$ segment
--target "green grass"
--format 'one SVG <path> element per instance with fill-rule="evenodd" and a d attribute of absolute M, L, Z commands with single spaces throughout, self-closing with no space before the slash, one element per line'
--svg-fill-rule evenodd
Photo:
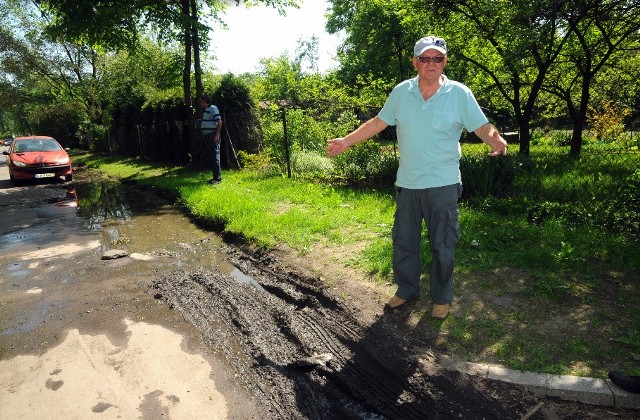
<path fill-rule="evenodd" d="M 555 217 L 534 224 L 517 211 L 505 211 L 497 201 L 494 206 L 460 203 L 462 238 L 456 254 L 456 291 L 452 315 L 444 321 L 430 321 L 428 307 L 417 308 L 416 314 L 425 314 L 429 327 L 438 330 L 444 338 L 433 345 L 440 350 L 471 361 L 502 364 L 508 367 L 537 372 L 572 374 L 604 377 L 610 368 L 640 375 L 640 246 L 622 236 L 581 224 L 575 226 Z M 392 258 L 391 229 L 395 207 L 394 197 L 381 192 L 343 188 L 280 177 L 260 177 L 247 171 L 224 171 L 222 184 L 214 186 L 206 184 L 209 173 L 146 163 L 136 159 L 102 158 L 90 155 L 73 156 L 76 162 L 99 168 L 110 175 L 152 186 L 172 194 L 194 217 L 222 226 L 223 230 L 265 249 L 284 244 L 300 254 L 312 253 L 316 247 L 330 247 L 341 250 L 335 263 L 352 267 L 375 281 L 391 282 Z M 424 240 L 424 291 L 428 290 L 428 266 L 431 258 Z M 429 303 L 426 296 L 421 301 L 426 307 Z"/>
<path fill-rule="evenodd" d="M 260 247 L 268 248 L 280 243 L 285 243 L 299 252 L 303 252 L 323 238 L 334 244 L 366 240 L 375 232 L 380 230 L 379 223 L 390 226 L 394 209 L 393 198 L 380 193 L 368 193 L 332 187 L 301 181 L 294 181 L 280 176 L 264 178 L 245 172 L 225 172 L 224 183 L 213 186 L 207 184 L 208 174 L 204 172 L 196 172 L 181 168 L 166 168 L 159 165 L 141 164 L 136 159 L 117 160 L 109 158 L 102 158 L 75 156 L 75 160 L 97 168 L 115 177 L 134 180 L 174 193 L 194 217 L 223 224 L 225 232 L 240 236 Z"/>

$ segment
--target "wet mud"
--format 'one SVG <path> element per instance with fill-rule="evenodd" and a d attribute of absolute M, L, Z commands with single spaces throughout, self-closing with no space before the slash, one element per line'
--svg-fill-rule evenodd
<path fill-rule="evenodd" d="M 218 271 L 200 268 L 188 271 L 179 271 L 158 278 L 153 283 L 156 298 L 164 301 L 193 324 L 216 353 L 223 356 L 236 371 L 237 376 L 273 418 L 338 419 L 520 419 L 540 402 L 520 387 L 444 370 L 438 367 L 437 356 L 425 349 L 426 344 L 407 333 L 407 320 L 411 311 L 384 312 L 372 325 L 361 325 L 351 309 L 330 294 L 318 279 L 306 277 L 296 272 L 279 270 L 273 257 L 229 247 L 226 251 L 234 265 L 254 281 L 248 284 Z M 536 413 L 529 418 L 555 418 L 547 408 Z M 330 361 L 310 362 L 309 356 L 330 354 Z"/>

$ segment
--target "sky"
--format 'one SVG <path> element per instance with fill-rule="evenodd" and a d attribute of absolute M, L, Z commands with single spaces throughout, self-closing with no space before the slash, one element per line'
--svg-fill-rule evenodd
<path fill-rule="evenodd" d="M 288 8 L 286 17 L 282 17 L 272 8 L 264 6 L 256 6 L 248 9 L 243 4 L 239 6 L 231 5 L 222 17 L 228 26 L 228 30 L 218 29 L 210 33 L 215 59 L 210 63 L 218 73 L 232 73 L 237 75 L 246 72 L 254 72 L 260 69 L 260 59 L 276 57 L 286 53 L 290 58 L 294 57 L 297 46 L 297 40 L 301 38 L 308 40 L 314 35 L 319 36 L 318 69 L 323 73 L 338 66 L 333 58 L 340 41 L 339 36 L 329 35 L 324 29 L 326 21 L 324 16 L 330 4 L 324 0 L 301 0 L 300 9 Z"/>

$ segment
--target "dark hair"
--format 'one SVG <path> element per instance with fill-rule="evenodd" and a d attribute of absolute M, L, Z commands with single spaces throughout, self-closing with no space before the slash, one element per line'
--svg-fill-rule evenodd
<path fill-rule="evenodd" d="M 203 94 L 201 98 L 204 101 L 209 104 L 213 103 L 211 97 L 207 94 Z"/>

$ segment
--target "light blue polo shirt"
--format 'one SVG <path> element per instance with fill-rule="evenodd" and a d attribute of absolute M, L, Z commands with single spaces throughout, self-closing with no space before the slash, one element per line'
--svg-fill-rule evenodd
<path fill-rule="evenodd" d="M 461 83 L 450 80 L 443 75 L 444 83 L 432 97 L 425 101 L 420 92 L 418 85 L 418 77 L 404 81 L 396 86 L 392 91 L 378 116 L 385 123 L 396 127 L 400 157 L 396 181 L 398 187 L 413 189 L 433 188 L 461 183 L 459 164 L 461 153 L 459 141 L 463 128 L 470 132 L 484 125 L 488 120 L 481 109 L 470 89 Z"/>

